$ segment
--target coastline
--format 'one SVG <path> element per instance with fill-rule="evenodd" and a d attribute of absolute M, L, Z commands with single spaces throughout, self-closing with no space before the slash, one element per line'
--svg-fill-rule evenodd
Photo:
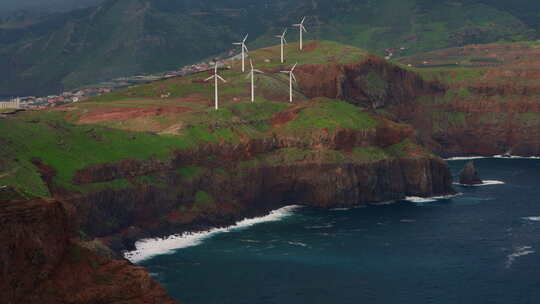
<path fill-rule="evenodd" d="M 124 252 L 124 257 L 134 264 L 139 263 L 156 256 L 161 255 L 171 254 L 180 249 L 199 245 L 205 240 L 217 234 L 243 229 L 262 223 L 278 221 L 294 214 L 295 211 L 303 207 L 299 205 L 290 205 L 272 211 L 268 214 L 263 216 L 243 219 L 230 226 L 218 228 L 212 228 L 206 231 L 192 232 L 188 232 L 181 234 L 176 234 L 161 238 L 150 238 L 138 240 L 135 244 L 136 250 Z"/>
<path fill-rule="evenodd" d="M 443 160 L 450 161 L 470 160 L 481 159 L 533 159 L 537 160 L 540 159 L 540 156 L 523 156 L 511 155 L 507 156 L 503 155 L 494 155 L 492 156 L 461 156 L 446 158 Z"/>

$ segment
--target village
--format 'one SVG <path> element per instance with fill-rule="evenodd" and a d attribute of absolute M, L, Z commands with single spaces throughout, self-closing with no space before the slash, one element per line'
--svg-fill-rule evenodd
<path fill-rule="evenodd" d="M 60 106 L 81 101 L 117 90 L 131 87 L 136 85 L 178 77 L 211 70 L 216 62 L 219 64 L 226 59 L 216 58 L 209 62 L 203 62 L 185 66 L 176 71 L 172 71 L 168 72 L 151 75 L 140 75 L 128 77 L 123 77 L 100 83 L 95 85 L 91 85 L 75 90 L 63 92 L 57 95 L 41 96 L 42 97 L 30 96 L 17 97 L 5 100 L 0 100 L 0 109 L 14 108 L 19 109 L 42 109 Z M 228 53 L 228 60 L 234 55 L 233 51 Z"/>

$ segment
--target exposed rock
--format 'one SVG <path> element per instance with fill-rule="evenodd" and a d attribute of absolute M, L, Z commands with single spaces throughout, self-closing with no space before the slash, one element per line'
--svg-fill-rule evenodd
<path fill-rule="evenodd" d="M 479 177 L 477 169 L 476 169 L 473 161 L 471 161 L 467 163 L 466 164 L 460 173 L 460 183 L 464 185 L 472 185 L 483 184 L 482 180 Z"/>
<path fill-rule="evenodd" d="M 414 130 L 402 125 L 386 122 L 371 130 L 357 131 L 345 130 L 329 133 L 312 134 L 313 140 L 300 141 L 292 137 L 273 137 L 262 139 L 252 139 L 232 145 L 220 143 L 203 145 L 192 151 L 177 151 L 176 157 L 168 164 L 152 161 L 122 161 L 116 164 L 102 164 L 86 168 L 77 172 L 74 179 L 79 182 L 100 183 L 116 178 L 129 178 L 151 173 L 161 186 L 138 185 L 125 189 L 109 189 L 92 193 L 76 199 L 77 212 L 81 227 L 92 236 L 101 238 L 117 250 L 131 249 L 137 238 L 168 235 L 188 230 L 203 230 L 213 226 L 225 226 L 245 217 L 257 216 L 286 205 L 300 203 L 321 208 L 356 205 L 400 199 L 409 196 L 430 196 L 454 193 L 452 186 L 452 177 L 445 161 L 420 149 L 419 154 L 410 153 L 401 157 L 362 161 L 332 161 L 323 157 L 326 150 L 346 156 L 353 147 L 366 146 L 388 147 L 406 140 L 414 141 Z M 313 151 L 308 158 L 293 162 L 277 159 L 272 163 L 256 163 L 250 167 L 244 167 L 241 163 L 275 151 L 293 148 Z M 200 190 L 214 198 L 214 202 L 203 209 L 195 207 L 196 195 Z M 179 175 L 177 169 L 187 166 L 203 168 L 199 175 L 186 179 Z"/>
<path fill-rule="evenodd" d="M 43 304 L 64 303 L 165 303 L 170 304 L 174 303 L 159 284 L 151 278 L 145 268 L 132 266 L 127 260 L 115 260 L 108 257 L 99 255 L 94 251 L 87 248 L 74 237 L 74 219 L 69 207 L 55 200 L 34 200 L 30 201 L 4 200 L 0 202 L 0 275 L 1 303 L 12 304 L 37 303 Z"/>

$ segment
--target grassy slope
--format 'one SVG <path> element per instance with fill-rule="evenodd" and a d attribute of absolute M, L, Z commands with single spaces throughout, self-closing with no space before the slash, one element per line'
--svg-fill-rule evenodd
<path fill-rule="evenodd" d="M 306 38 L 333 40 L 364 48 L 382 54 L 383 49 L 406 47 L 405 54 L 471 43 L 484 43 L 502 40 L 511 41 L 535 38 L 540 27 L 536 13 L 540 7 L 534 0 L 523 0 L 518 4 L 502 0 L 489 1 L 467 0 L 456 2 L 442 2 L 438 0 L 326 1 L 296 0 L 290 1 L 279 0 L 268 2 L 262 10 L 260 1 L 251 0 L 194 2 L 186 0 L 178 1 L 156 0 L 110 0 L 104 2 L 100 9 L 89 9 L 56 15 L 26 28 L 0 28 L 0 66 L 9 76 L 0 81 L 0 95 L 20 95 L 58 92 L 64 87 L 71 88 L 86 84 L 141 72 L 154 72 L 173 69 L 231 49 L 231 44 L 246 32 L 250 33 L 250 44 L 253 48 L 276 44 L 277 39 L 272 36 L 281 32 L 283 27 L 296 22 L 303 15 L 309 16 L 307 23 L 309 29 Z M 290 43 L 298 38 L 298 32 L 291 30 L 288 36 Z"/>
<path fill-rule="evenodd" d="M 139 86 L 106 95 L 65 108 L 46 111 L 31 111 L 6 119 L 0 119 L 0 129 L 10 131 L 0 134 L 0 183 L 14 186 L 31 196 L 49 196 L 48 191 L 31 160 L 38 159 L 56 171 L 55 182 L 70 190 L 86 192 L 109 187 L 115 188 L 130 187 L 128 180 L 117 180 L 111 183 L 88 185 L 73 185 L 72 180 L 76 171 L 91 165 L 114 162 L 127 158 L 146 160 L 151 159 L 167 161 L 174 150 L 190 149 L 206 143 L 238 143 L 249 138 L 259 138 L 277 135 L 292 137 L 308 142 L 321 131 L 331 133 L 340 129 L 361 130 L 373 129 L 380 122 L 363 109 L 342 101 L 325 99 L 306 100 L 299 92 L 294 104 L 287 103 L 287 80 L 275 73 L 281 69 L 275 61 L 277 47 L 252 52 L 252 57 L 258 62 L 269 57 L 275 60 L 261 67 L 266 73 L 257 79 L 258 97 L 255 103 L 249 102 L 248 82 L 235 62 L 231 70 L 220 72 L 229 81 L 221 87 L 222 104 L 219 111 L 213 110 L 211 101 L 213 90 L 210 84 L 197 81 L 207 77 L 206 73 Z M 257 156 L 252 164 L 282 164 L 313 159 L 320 161 L 371 161 L 399 156 L 415 144 L 406 144 L 384 151 L 378 148 L 359 148 L 347 153 L 340 151 L 310 151 L 291 148 Z M 327 42 L 316 42 L 316 49 L 309 53 L 301 54 L 293 52 L 294 45 L 290 46 L 290 57 L 303 63 L 323 63 L 333 58 L 340 62 L 350 62 L 363 59 L 365 51 Z M 181 168 L 178 173 L 187 178 L 200 173 L 196 168 Z M 273 124 L 270 119 L 294 111 L 293 117 L 278 124 Z M 141 183 L 159 183 L 151 176 L 138 178 Z M 158 99 L 159 92 L 169 92 L 173 95 L 168 99 Z M 84 121 L 89 118 L 99 118 L 98 121 Z M 106 116 L 111 114 L 124 116 Z"/>
<path fill-rule="evenodd" d="M 540 43 L 536 41 L 522 41 L 513 43 L 498 43 L 479 45 L 471 45 L 417 54 L 396 59 L 402 67 L 415 71 L 428 80 L 438 80 L 449 88 L 444 96 L 428 98 L 422 97 L 418 102 L 436 107 L 441 106 L 445 109 L 430 111 L 435 133 L 446 132 L 448 128 L 465 126 L 471 118 L 487 124 L 496 124 L 507 120 L 507 113 L 487 112 L 480 117 L 474 113 L 469 113 L 453 111 L 451 105 L 461 103 L 477 103 L 481 101 L 487 104 L 498 104 L 503 108 L 511 108 L 513 103 L 534 104 L 540 102 L 540 98 L 538 94 L 522 92 L 536 92 L 540 86 L 540 81 L 537 76 L 540 72 Z M 520 113 L 516 122 L 528 126 L 540 126 L 540 113 Z M 506 92 L 493 94 L 476 93 L 472 90 L 479 87 L 494 87 L 507 88 Z"/>

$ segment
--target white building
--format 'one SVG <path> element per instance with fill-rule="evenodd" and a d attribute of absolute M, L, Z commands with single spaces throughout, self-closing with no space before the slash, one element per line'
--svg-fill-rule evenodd
<path fill-rule="evenodd" d="M 0 102 L 0 109 L 20 109 L 20 98 L 16 98 L 6 102 Z"/>

